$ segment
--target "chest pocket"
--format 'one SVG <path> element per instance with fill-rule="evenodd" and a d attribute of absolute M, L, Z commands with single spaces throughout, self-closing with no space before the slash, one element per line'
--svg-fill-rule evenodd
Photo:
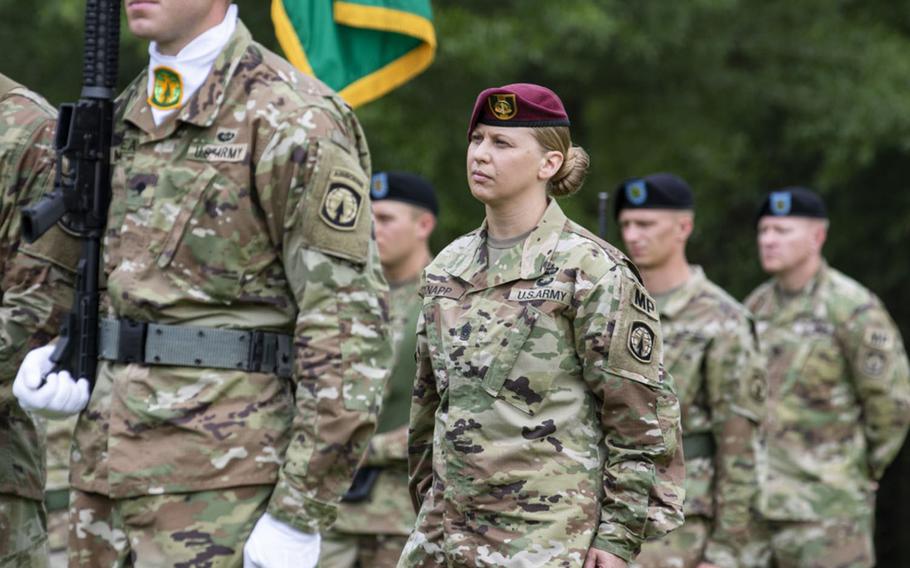
<path fill-rule="evenodd" d="M 673 378 L 677 393 L 680 401 L 691 402 L 696 398 L 701 387 L 704 367 L 704 358 L 709 339 L 697 332 L 681 332 L 674 334 L 671 326 L 663 327 L 664 335 L 664 349 L 665 367 Z"/>
<path fill-rule="evenodd" d="M 430 303 L 439 324 L 433 332 L 437 334 L 437 341 L 429 340 L 444 348 L 431 355 L 435 366 L 443 364 L 448 372 L 450 395 L 454 397 L 478 397 L 477 404 L 484 404 L 484 397 L 492 397 L 503 401 L 523 412 L 534 415 L 543 403 L 556 373 L 553 360 L 536 351 L 544 346 L 535 344 L 535 330 L 542 313 L 533 306 L 504 303 L 475 295 L 467 301 L 437 300 Z"/>
<path fill-rule="evenodd" d="M 830 335 L 812 337 L 808 347 L 805 351 L 805 358 L 800 368 L 800 377 L 794 386 L 794 391 L 804 400 L 814 407 L 825 407 L 838 406 L 848 401 L 852 402 L 852 396 L 849 382 L 844 380 L 845 370 L 845 362 L 836 339 Z"/>

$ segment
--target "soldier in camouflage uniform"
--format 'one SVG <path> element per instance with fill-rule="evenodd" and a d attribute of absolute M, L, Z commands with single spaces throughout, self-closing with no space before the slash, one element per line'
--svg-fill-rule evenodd
<path fill-rule="evenodd" d="M 709 281 L 700 267 L 688 265 L 685 248 L 693 227 L 694 195 L 686 182 L 673 174 L 660 173 L 627 180 L 616 189 L 616 210 L 626 250 L 641 271 L 645 285 L 655 299 L 664 335 L 664 362 L 674 381 L 681 406 L 686 473 L 685 525 L 658 541 L 646 543 L 636 563 L 645 568 L 689 568 L 715 566 L 736 568 L 747 564 L 744 547 L 754 529 L 752 507 L 759 488 L 757 450 L 760 446 L 760 424 L 764 416 L 765 378 L 750 314 L 718 286 Z"/>
<path fill-rule="evenodd" d="M 46 513 L 43 507 L 45 471 L 43 431 L 33 417 L 18 405 L 11 391 L 14 376 L 21 361 L 29 349 L 44 344 L 57 333 L 60 320 L 72 299 L 72 272 L 79 245 L 55 227 L 46 235 L 47 240 L 30 245 L 20 242 L 20 207 L 49 190 L 53 180 L 54 162 L 53 141 L 54 111 L 43 98 L 0 74 L 0 186 L 2 193 L 0 204 L 0 358 L 0 566 L 41 567 L 47 563 Z"/>
<path fill-rule="evenodd" d="M 150 40 L 150 67 L 129 85 L 116 104 L 111 203 L 105 235 L 101 359 L 92 396 L 77 424 L 71 461 L 71 566 L 147 565 L 264 566 L 315 566 L 320 533 L 334 521 L 337 501 L 346 490 L 372 433 L 391 354 L 387 333 L 387 289 L 371 233 L 369 155 L 363 133 L 350 108 L 321 83 L 296 71 L 289 63 L 255 43 L 226 0 L 164 0 L 125 6 L 131 31 Z M 20 373 L 29 381 L 28 357 Z"/>
<path fill-rule="evenodd" d="M 419 508 L 417 523 L 398 566 L 595 567 L 622 567 L 637 554 L 643 539 L 668 532 L 682 523 L 683 471 L 678 402 L 661 367 L 662 349 L 658 315 L 631 262 L 618 251 L 567 218 L 553 198 L 573 194 L 581 185 L 589 162 L 586 152 L 570 142 L 567 114 L 554 92 L 536 85 L 519 84 L 485 90 L 478 96 L 469 128 L 468 179 L 472 194 L 487 207 L 484 225 L 450 244 L 425 271 L 421 293 L 424 300 L 417 341 L 418 369 L 412 404 L 409 440 L 412 497 Z"/>
<path fill-rule="evenodd" d="M 371 440 L 366 462 L 355 477 L 355 482 L 342 501 L 336 522 L 331 531 L 323 536 L 319 568 L 394 568 L 416 520 L 408 490 L 407 453 L 408 417 L 416 367 L 414 358 L 417 322 L 422 303 L 418 293 L 421 273 L 431 259 L 428 240 L 436 223 L 438 207 L 433 187 L 421 177 L 403 172 L 382 172 L 373 176 L 371 192 L 378 248 L 384 272 L 391 289 L 390 321 L 395 348 L 395 364 L 386 391 L 376 434 Z"/>
<path fill-rule="evenodd" d="M 765 553 L 778 567 L 865 567 L 874 565 L 872 522 L 877 482 L 901 447 L 910 421 L 910 369 L 899 331 L 879 299 L 864 287 L 826 264 L 821 253 L 829 226 L 824 204 L 818 194 L 804 188 L 787 188 L 770 193 L 762 203 L 758 224 L 758 246 L 763 269 L 774 277 L 751 294 L 745 303 L 755 315 L 762 346 L 768 355 L 769 415 L 767 422 L 768 472 L 759 507 L 766 520 Z"/>

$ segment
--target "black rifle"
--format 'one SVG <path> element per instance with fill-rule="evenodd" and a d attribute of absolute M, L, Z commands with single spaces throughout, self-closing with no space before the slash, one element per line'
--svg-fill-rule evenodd
<path fill-rule="evenodd" d="M 111 194 L 111 152 L 113 128 L 113 113 L 118 61 L 120 14 L 120 0 L 85 0 L 85 47 L 83 69 L 83 86 L 78 102 L 60 105 L 55 139 L 57 167 L 54 190 L 39 201 L 22 210 L 22 236 L 28 242 L 33 242 L 61 220 L 68 231 L 79 236 L 82 241 L 82 252 L 77 268 L 74 302 L 71 311 L 62 324 L 57 345 L 51 357 L 57 368 L 69 371 L 75 381 L 84 378 L 93 387 L 98 360 L 99 308 L 99 278 L 101 258 L 101 246 Z"/>

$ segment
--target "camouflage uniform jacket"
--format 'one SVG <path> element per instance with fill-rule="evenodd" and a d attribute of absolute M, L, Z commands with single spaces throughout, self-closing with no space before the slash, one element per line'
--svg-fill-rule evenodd
<path fill-rule="evenodd" d="M 877 480 L 900 449 L 910 421 L 910 373 L 901 335 L 878 298 L 858 283 L 824 264 L 812 281 L 794 297 L 785 297 L 772 280 L 753 291 L 746 303 L 756 317 L 761 345 L 768 355 L 769 415 L 767 420 L 768 478 L 762 492 L 761 511 L 769 519 L 794 520 L 815 520 L 869 513 Z"/>
<path fill-rule="evenodd" d="M 377 434 L 372 437 L 365 465 L 383 467 L 367 500 L 359 503 L 342 503 L 339 508 L 338 519 L 333 527 L 336 531 L 353 534 L 377 534 L 408 535 L 413 530 L 416 519 L 408 490 L 407 451 L 407 437 L 408 425 Z M 418 293 L 420 280 L 416 278 L 411 282 L 391 288 L 390 316 L 391 328 L 394 340 L 396 361 L 405 357 L 414 358 L 414 351 L 402 352 L 400 348 L 405 330 L 415 311 L 420 311 L 422 302 Z M 386 394 L 392 389 L 386 388 Z"/>
<path fill-rule="evenodd" d="M 155 127 L 146 94 L 145 71 L 119 97 L 115 119 L 113 193 L 103 248 L 107 290 L 103 299 L 107 316 L 168 324 L 279 332 L 293 335 L 295 361 L 290 382 L 268 373 L 101 362 L 93 395 L 76 428 L 71 480 L 76 488 L 117 498 L 261 484 L 276 485 L 267 511 L 279 519 L 310 533 L 333 522 L 337 500 L 346 489 L 372 431 L 388 366 L 387 289 L 371 234 L 368 147 L 351 110 L 323 84 L 296 71 L 289 63 L 253 42 L 241 22 L 199 90 L 167 121 Z"/>
<path fill-rule="evenodd" d="M 412 497 L 420 508 L 417 524 L 399 566 L 581 566 L 590 546 L 630 559 L 637 553 L 643 539 L 670 531 L 682 522 L 684 464 L 681 451 L 678 402 L 663 372 L 658 312 L 623 254 L 568 219 L 554 200 L 521 248 L 512 249 L 489 270 L 485 226 L 451 243 L 425 271 L 423 316 L 418 326 L 418 369 L 411 412 L 409 451 Z"/>
<path fill-rule="evenodd" d="M 713 438 L 714 456 L 686 457 L 686 491 L 685 516 L 700 515 L 714 520 L 704 559 L 719 566 L 738 566 L 738 550 L 749 533 L 752 506 L 758 492 L 758 468 L 756 454 L 760 441 L 759 423 L 763 420 L 766 388 L 763 367 L 751 317 L 744 307 L 707 279 L 700 267 L 692 265 L 690 278 L 680 288 L 656 299 L 664 337 L 664 363 L 674 381 L 681 408 L 684 441 L 691 436 L 706 435 Z"/>
<path fill-rule="evenodd" d="M 47 344 L 57 333 L 61 318 L 72 302 L 72 275 L 79 244 L 55 227 L 32 246 L 20 242 L 20 208 L 52 188 L 54 167 L 54 111 L 42 98 L 0 74 L 0 110 L 0 258 L 0 293 L 2 297 L 0 308 L 0 492 L 43 501 L 45 477 L 42 434 L 31 417 L 21 409 L 12 393 L 12 384 L 22 360 L 29 350 Z"/>

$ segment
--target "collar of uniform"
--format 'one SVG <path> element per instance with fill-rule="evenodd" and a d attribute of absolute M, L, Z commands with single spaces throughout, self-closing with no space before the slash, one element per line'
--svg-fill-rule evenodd
<path fill-rule="evenodd" d="M 703 269 L 699 266 L 695 265 L 689 265 L 690 276 L 683 284 L 676 289 L 670 292 L 659 308 L 660 315 L 670 318 L 674 318 L 685 308 L 700 289 L 705 280 Z"/>
<path fill-rule="evenodd" d="M 818 271 L 798 293 L 789 296 L 782 291 L 776 281 L 773 287 L 774 308 L 772 308 L 780 314 L 801 313 L 807 312 L 812 313 L 816 311 L 818 292 L 825 284 L 828 279 L 828 267 L 827 262 L 823 259 Z"/>
<path fill-rule="evenodd" d="M 474 232 L 466 244 L 464 250 L 473 251 L 473 255 L 461 255 L 458 262 L 445 269 L 450 274 L 477 287 L 483 287 L 502 284 L 517 279 L 533 279 L 542 276 L 555 249 L 567 219 L 565 215 L 555 200 L 552 198 L 540 221 L 525 240 L 520 266 L 515 266 L 516 270 L 497 275 L 496 281 L 492 282 L 487 280 L 488 256 L 486 251 L 487 223 L 485 219 L 479 230 Z"/>
<path fill-rule="evenodd" d="M 252 44 L 252 36 L 243 23 L 238 19 L 235 31 L 216 60 L 209 75 L 201 86 L 183 106 L 178 113 L 159 125 L 155 126 L 150 107 L 141 82 L 137 91 L 125 113 L 123 118 L 148 133 L 166 136 L 173 131 L 178 120 L 202 127 L 210 127 L 217 118 L 229 83 L 241 59 L 240 55 Z M 200 100 L 203 96 L 212 101 L 212 104 L 200 105 Z"/>

